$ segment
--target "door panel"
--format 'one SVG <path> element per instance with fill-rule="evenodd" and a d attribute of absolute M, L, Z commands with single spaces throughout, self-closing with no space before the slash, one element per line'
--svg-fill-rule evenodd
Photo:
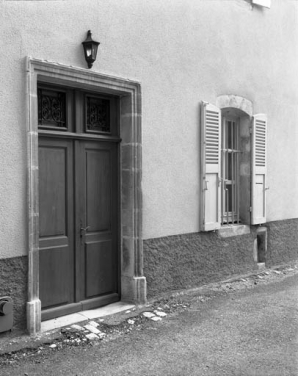
<path fill-rule="evenodd" d="M 84 184 L 83 194 L 85 207 L 84 212 L 85 215 L 82 221 L 87 229 L 82 235 L 82 240 L 84 252 L 84 295 L 83 299 L 87 299 L 109 294 L 117 293 L 118 289 L 118 271 L 117 266 L 118 262 L 117 223 L 117 162 L 116 155 L 117 149 L 115 145 L 106 143 L 86 142 L 82 142 L 82 158 L 84 162 L 85 168 L 81 171 Z"/>
<path fill-rule="evenodd" d="M 40 200 L 40 211 L 48 215 L 41 215 L 40 226 L 40 237 L 64 235 L 66 234 L 66 201 L 67 189 L 66 174 L 67 148 L 56 145 L 47 145 L 45 146 L 40 146 L 39 151 L 40 173 L 40 192 L 42 200 Z"/>
<path fill-rule="evenodd" d="M 86 243 L 85 252 L 85 264 L 86 270 L 85 274 L 86 278 L 86 293 L 85 298 L 92 298 L 99 295 L 115 292 L 115 287 L 114 274 L 115 276 L 112 243 L 110 240 L 93 243 Z"/>
<path fill-rule="evenodd" d="M 73 225 L 73 189 L 72 185 L 73 175 L 73 149 L 71 141 L 46 138 L 40 138 L 39 143 L 39 197 L 40 235 L 39 241 L 40 279 L 40 297 L 42 304 L 42 308 L 47 308 L 59 305 L 73 302 L 74 298 L 74 268 L 73 270 L 74 256 Z"/>
<path fill-rule="evenodd" d="M 91 149 L 85 149 L 86 175 L 86 212 L 87 226 L 90 226 L 87 232 L 94 232 L 111 231 L 111 154 L 110 150 L 92 149 L 97 145 L 93 145 Z"/>
<path fill-rule="evenodd" d="M 71 279 L 72 275 L 72 269 L 68 267 L 70 259 L 69 254 L 69 248 L 67 245 L 63 247 L 40 249 L 39 257 L 42 264 L 47 265 L 42 270 L 40 277 L 40 296 L 42 304 L 42 308 L 55 306 L 70 303 L 72 300 L 68 290 L 73 288 Z"/>

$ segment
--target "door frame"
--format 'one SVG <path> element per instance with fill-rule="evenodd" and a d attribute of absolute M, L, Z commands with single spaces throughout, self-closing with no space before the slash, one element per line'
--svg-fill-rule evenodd
<path fill-rule="evenodd" d="M 94 91 L 98 93 L 116 95 L 121 103 L 119 107 L 120 135 L 121 140 L 119 153 L 120 161 L 120 232 L 119 236 L 120 250 L 120 265 L 121 301 L 130 302 L 136 304 L 146 304 L 146 279 L 143 274 L 142 204 L 142 190 L 141 186 L 142 170 L 141 87 L 140 83 L 134 81 L 106 75 L 85 69 L 72 67 L 28 57 L 26 57 L 26 73 L 27 115 L 26 119 L 27 135 L 27 177 L 28 245 L 28 290 L 27 313 L 27 328 L 30 334 L 38 333 L 41 328 L 41 302 L 39 298 L 39 211 L 38 178 L 38 126 L 37 103 L 37 82 L 64 85 L 70 87 Z"/>

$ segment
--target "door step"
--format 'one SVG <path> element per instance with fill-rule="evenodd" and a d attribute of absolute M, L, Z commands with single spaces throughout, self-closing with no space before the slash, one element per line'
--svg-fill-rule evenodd
<path fill-rule="evenodd" d="M 41 322 L 41 333 L 49 331 L 69 325 L 88 320 L 106 316 L 118 313 L 124 311 L 129 310 L 135 307 L 135 305 L 122 302 L 117 302 L 106 306 L 95 309 L 82 311 L 77 313 L 75 313 L 57 318 Z"/>

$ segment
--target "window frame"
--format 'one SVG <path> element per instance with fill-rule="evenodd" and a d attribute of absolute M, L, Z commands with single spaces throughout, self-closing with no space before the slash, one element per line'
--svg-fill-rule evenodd
<path fill-rule="evenodd" d="M 264 114 L 253 115 L 253 111 L 252 102 L 244 98 L 233 95 L 224 95 L 217 98 L 216 105 L 202 101 L 201 112 L 201 130 L 200 134 L 201 142 L 201 158 L 200 221 L 200 231 L 210 231 L 219 230 L 229 227 L 245 226 L 253 224 L 260 224 L 266 222 L 266 193 L 267 189 L 266 184 L 267 166 L 263 166 L 260 172 L 255 162 L 259 151 L 256 136 L 256 127 L 260 121 L 265 122 L 266 136 L 264 148 L 264 153 L 267 154 L 267 116 Z M 241 191 L 241 198 L 239 207 L 240 213 L 240 219 L 244 219 L 238 224 L 221 224 L 222 212 L 222 190 L 220 186 L 223 184 L 221 164 L 213 162 L 221 160 L 221 143 L 216 151 L 215 142 L 210 137 L 210 131 L 215 124 L 218 128 L 218 134 L 221 134 L 222 122 L 221 118 L 233 114 L 240 118 L 240 146 L 241 154 L 239 170 L 240 170 L 240 181 L 239 188 Z M 260 183 L 257 179 L 257 172 L 263 176 L 263 181 L 262 189 L 256 189 L 255 185 Z M 210 121 L 210 114 L 217 114 L 218 122 Z M 261 206 L 263 211 L 261 217 L 255 214 L 261 212 L 257 206 Z M 218 151 L 218 158 L 214 159 L 217 154 Z M 210 159 L 210 149 L 212 154 Z"/>

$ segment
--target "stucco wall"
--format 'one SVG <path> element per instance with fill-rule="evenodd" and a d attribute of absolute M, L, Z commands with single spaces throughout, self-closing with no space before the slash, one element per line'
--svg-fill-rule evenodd
<path fill-rule="evenodd" d="M 92 69 L 99 72 L 140 81 L 142 86 L 143 156 L 144 239 L 199 231 L 199 101 L 204 100 L 215 103 L 217 95 L 236 94 L 253 101 L 255 113 L 264 112 L 268 114 L 268 183 L 270 187 L 267 205 L 268 221 L 298 217 L 297 187 L 298 183 L 297 145 L 298 139 L 298 77 L 297 73 L 298 43 L 297 2 L 289 0 L 273 1 L 271 9 L 252 8 L 248 1 L 240 0 L 221 1 L 195 0 L 128 0 L 117 2 L 111 0 L 35 1 L 8 1 L 0 0 L 1 51 L 0 60 L 0 121 L 2 132 L 0 140 L 1 159 L 0 170 L 0 258 L 27 254 L 26 221 L 26 82 L 25 59 L 28 55 L 37 58 L 85 68 L 81 42 L 85 39 L 87 30 L 91 29 L 94 39 L 101 42 L 97 60 Z"/>

